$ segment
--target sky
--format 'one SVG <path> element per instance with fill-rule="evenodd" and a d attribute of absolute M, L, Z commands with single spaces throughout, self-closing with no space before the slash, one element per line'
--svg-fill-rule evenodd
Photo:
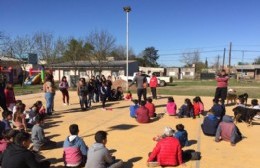
<path fill-rule="evenodd" d="M 160 64 L 168 66 L 180 66 L 184 64 L 180 61 L 184 52 L 191 52 L 198 49 L 201 53 L 201 60 L 204 62 L 207 57 L 209 64 L 216 62 L 218 54 L 220 57 L 220 63 L 222 63 L 223 51 L 226 47 L 225 65 L 228 61 L 228 53 L 230 41 L 232 42 L 231 65 L 234 65 L 241 61 L 248 62 L 253 62 L 254 58 L 260 55 L 260 1 L 258 0 L 153 0 L 0 0 L 0 30 L 13 37 L 26 35 L 41 31 L 53 33 L 55 37 L 73 37 L 80 38 L 85 37 L 91 32 L 95 30 L 99 31 L 104 30 L 108 32 L 116 38 L 116 44 L 126 46 L 126 14 L 123 10 L 123 6 L 131 6 L 132 10 L 129 14 L 129 45 L 137 55 L 147 47 L 155 47 L 159 52 L 160 57 L 158 61 Z"/>

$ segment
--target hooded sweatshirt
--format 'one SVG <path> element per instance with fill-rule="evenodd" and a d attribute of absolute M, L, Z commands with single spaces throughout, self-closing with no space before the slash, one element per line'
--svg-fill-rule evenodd
<path fill-rule="evenodd" d="M 215 115 L 214 114 L 211 114 L 207 115 L 204 119 L 203 124 L 201 125 L 203 133 L 206 135 L 211 136 L 215 136 L 219 122 L 219 121 Z"/>
<path fill-rule="evenodd" d="M 215 139 L 217 140 L 221 137 L 222 140 L 229 141 L 234 144 L 240 140 L 241 140 L 242 137 L 240 132 L 239 130 L 233 122 L 233 119 L 229 116 L 225 115 L 219 125 L 217 130 Z"/>
<path fill-rule="evenodd" d="M 86 158 L 88 150 L 88 147 L 87 147 L 82 139 L 76 135 L 72 135 L 68 137 L 67 138 L 64 142 L 63 146 L 64 150 L 64 159 L 65 165 L 72 165 L 77 166 L 81 164 L 83 160 L 83 158 Z"/>
<path fill-rule="evenodd" d="M 107 166 L 108 165 L 113 163 L 115 161 L 109 152 L 109 150 L 103 145 L 105 144 L 99 143 L 94 143 L 90 148 L 88 152 L 88 157 L 87 161 L 86 166 L 85 168 L 106 168 Z"/>
<path fill-rule="evenodd" d="M 24 147 L 13 144 L 10 144 L 3 154 L 2 159 L 2 167 L 5 168 L 39 168 L 41 167 L 40 163 L 36 161 L 35 156 L 33 153 Z"/>

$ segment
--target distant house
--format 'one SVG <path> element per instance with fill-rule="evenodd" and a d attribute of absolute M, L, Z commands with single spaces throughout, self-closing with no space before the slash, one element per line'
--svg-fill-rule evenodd
<path fill-rule="evenodd" d="M 166 75 L 172 77 L 174 79 L 195 79 L 195 68 L 193 67 L 185 68 L 187 67 L 170 67 L 166 68 Z"/>
<path fill-rule="evenodd" d="M 98 75 L 105 75 L 106 77 L 110 75 L 110 76 L 117 77 L 120 75 L 126 75 L 126 61 L 109 61 L 105 63 L 103 62 L 102 70 L 101 74 L 100 73 L 98 68 L 99 66 L 99 62 L 92 62 L 92 63 L 88 61 L 76 61 L 75 64 L 71 61 L 72 62 L 68 62 L 53 64 L 51 66 L 54 77 L 54 80 L 59 80 L 64 76 L 70 77 L 71 76 L 76 76 L 88 78 L 94 75 L 94 76 Z M 138 71 L 138 62 L 133 60 L 129 60 L 128 68 L 129 76 L 133 75 L 133 73 Z M 74 64 L 75 65 L 77 66 L 75 68 Z M 51 68 L 49 67 L 47 66 L 47 68 Z"/>
<path fill-rule="evenodd" d="M 4 74 L 6 77 L 8 82 L 9 81 L 15 83 L 19 82 L 18 81 L 18 75 L 22 73 L 22 69 L 20 65 L 21 63 L 21 61 L 15 58 L 6 57 L 4 56 L 0 56 L 0 73 Z"/>
<path fill-rule="evenodd" d="M 240 65 L 236 67 L 237 73 L 237 78 L 239 79 L 243 78 L 245 79 L 249 79 L 260 80 L 260 65 Z"/>
<path fill-rule="evenodd" d="M 179 79 L 180 72 L 180 68 L 176 67 L 167 67 L 166 70 L 166 76 L 169 76 L 173 78 L 174 79 Z"/>
<path fill-rule="evenodd" d="M 180 79 L 195 79 L 195 67 L 191 67 L 185 68 L 187 67 L 184 67 L 180 68 Z"/>

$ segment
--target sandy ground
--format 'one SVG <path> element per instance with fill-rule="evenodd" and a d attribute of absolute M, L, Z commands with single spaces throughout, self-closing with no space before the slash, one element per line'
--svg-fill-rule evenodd
<path fill-rule="evenodd" d="M 259 167 L 260 163 L 259 157 L 260 153 L 259 143 L 260 141 L 260 122 L 255 122 L 255 126 L 249 127 L 243 123 L 239 123 L 238 126 L 242 133 L 246 138 L 233 147 L 227 142 L 215 143 L 213 137 L 205 137 L 201 131 L 200 127 L 203 117 L 195 119 L 186 118 L 184 119 L 178 119 L 169 116 L 165 116 L 159 120 L 148 124 L 139 124 L 129 116 L 129 110 L 130 101 L 110 102 L 107 103 L 113 110 L 102 111 L 100 103 L 93 104 L 93 109 L 82 112 L 79 108 L 78 98 L 75 92 L 70 92 L 71 100 L 71 106 L 63 106 L 60 92 L 57 92 L 55 99 L 55 111 L 53 116 L 46 120 L 46 125 L 45 134 L 54 141 L 58 142 L 58 147 L 52 150 L 42 151 L 43 156 L 52 161 L 52 167 L 63 167 L 62 156 L 63 152 L 62 145 L 64 140 L 69 134 L 68 125 L 75 123 L 79 125 L 80 131 L 79 135 L 83 138 L 86 144 L 90 147 L 94 142 L 94 133 L 99 130 L 106 130 L 109 134 L 107 147 L 112 150 L 114 156 L 121 159 L 126 162 L 125 167 L 129 167 L 142 168 L 146 167 L 147 155 L 157 143 L 152 140 L 154 136 L 162 134 L 164 126 L 170 126 L 175 129 L 175 125 L 180 123 L 184 124 L 189 135 L 189 139 L 193 142 L 189 147 L 185 147 L 184 150 L 191 149 L 201 152 L 202 156 L 201 161 L 190 161 L 186 163 L 186 168 L 216 168 L 220 167 L 225 168 L 254 168 Z M 17 96 L 17 99 L 21 99 L 29 108 L 36 100 L 41 100 L 45 103 L 43 93 L 35 94 L 21 96 Z M 159 99 L 154 101 L 157 113 L 164 112 L 165 106 L 167 100 L 167 96 L 163 96 Z M 212 97 L 202 97 L 206 111 L 212 106 Z M 194 98 L 186 96 L 173 96 L 178 107 L 182 105 L 185 98 Z M 231 115 L 233 106 L 227 108 L 227 113 Z"/>

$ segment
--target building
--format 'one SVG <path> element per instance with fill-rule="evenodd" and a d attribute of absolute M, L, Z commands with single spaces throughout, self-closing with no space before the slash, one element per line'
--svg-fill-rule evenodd
<path fill-rule="evenodd" d="M 260 65 L 239 65 L 236 67 L 237 73 L 237 78 L 240 79 L 249 79 L 260 80 Z"/>
<path fill-rule="evenodd" d="M 126 75 L 126 61 L 117 61 L 113 61 L 102 62 L 100 63 L 97 61 L 93 62 L 85 61 L 67 62 L 54 64 L 50 67 L 47 66 L 47 68 L 51 68 L 54 76 L 54 80 L 59 80 L 64 76 L 70 77 L 73 76 L 84 77 L 87 79 L 92 76 L 101 75 L 101 74 L 106 76 L 106 77 L 110 75 L 116 78 L 120 75 Z M 133 75 L 133 73 L 138 71 L 138 62 L 134 60 L 129 60 L 129 65 L 128 63 L 129 71 L 128 69 L 129 75 L 129 76 Z M 100 64 L 102 64 L 102 67 L 100 67 Z"/>

